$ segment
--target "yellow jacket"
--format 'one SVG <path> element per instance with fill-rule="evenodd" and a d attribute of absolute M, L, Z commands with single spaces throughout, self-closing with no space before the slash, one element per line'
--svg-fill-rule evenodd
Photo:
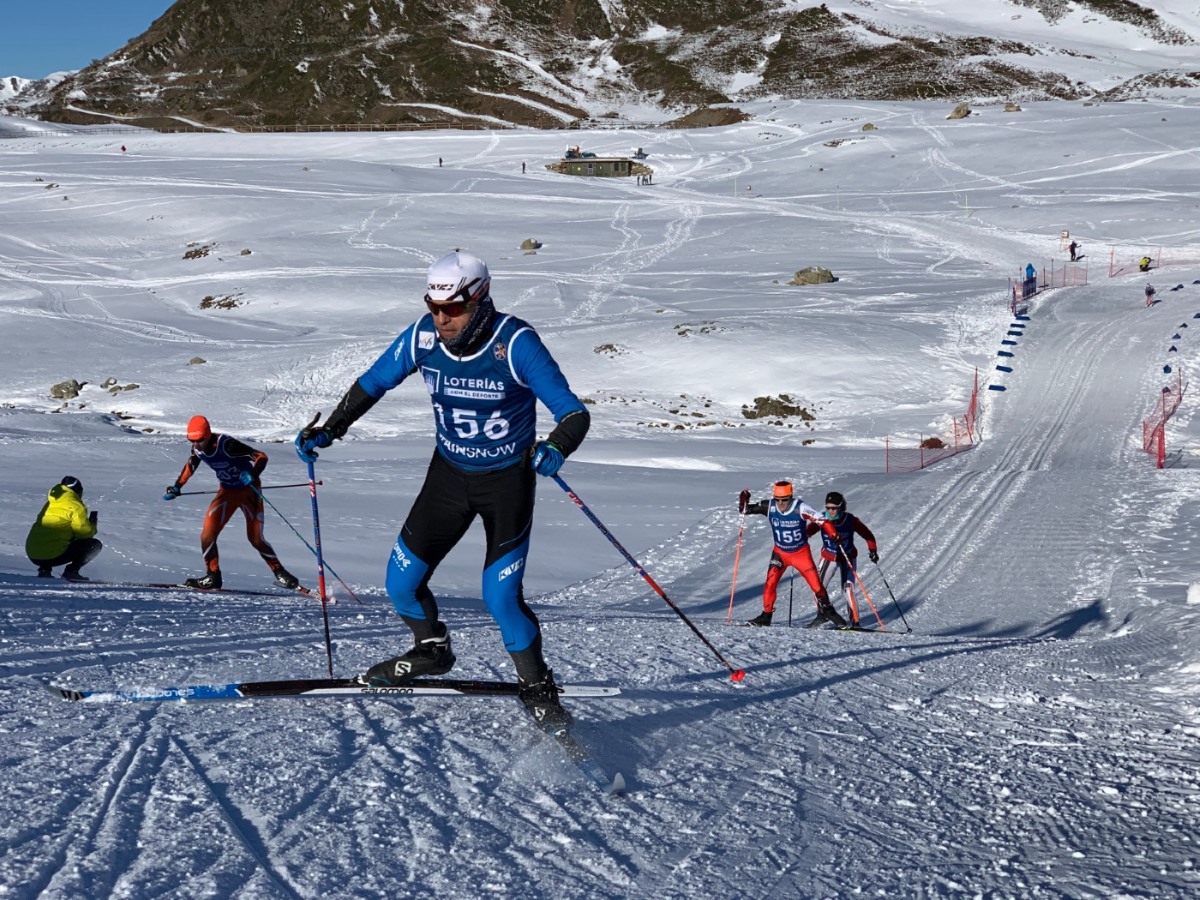
<path fill-rule="evenodd" d="M 73 540 L 92 538 L 97 532 L 97 526 L 89 520 L 88 510 L 73 490 L 59 484 L 51 488 L 48 494 L 48 500 L 31 528 L 26 541 L 26 554 L 32 560 L 47 560 L 56 558 L 66 551 Z"/>

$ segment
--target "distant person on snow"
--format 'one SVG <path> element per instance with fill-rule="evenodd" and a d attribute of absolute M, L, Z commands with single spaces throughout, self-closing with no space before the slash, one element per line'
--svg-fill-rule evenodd
<path fill-rule="evenodd" d="M 66 565 L 61 577 L 69 581 L 84 582 L 90 580 L 80 573 L 80 569 L 98 555 L 102 548 L 102 543 L 94 537 L 97 532 L 97 512 L 89 512 L 82 502 L 83 486 L 79 479 L 73 476 L 67 476 L 49 490 L 47 501 L 39 513 L 28 534 L 25 547 L 27 556 L 38 569 L 38 577 L 51 578 L 53 566 Z"/>
<path fill-rule="evenodd" d="M 1139 262 L 1139 271 L 1144 272 L 1149 272 L 1153 259 L 1148 256 L 1143 256 Z"/>
<path fill-rule="evenodd" d="M 163 499 L 169 501 L 177 498 L 202 461 L 211 467 L 217 475 L 219 488 L 207 511 L 201 535 L 201 546 L 206 568 L 206 575 L 186 579 L 184 585 L 199 589 L 216 590 L 222 587 L 217 540 L 220 533 L 236 512 L 241 511 L 246 519 L 247 538 L 270 568 L 277 582 L 286 589 L 296 589 L 299 585 L 298 579 L 284 568 L 264 536 L 264 504 L 262 499 L 260 477 L 267 464 L 267 455 L 228 435 L 213 433 L 209 422 L 204 416 L 196 415 L 188 422 L 187 437 L 192 445 L 191 453 L 176 481 L 166 488 Z"/>
<path fill-rule="evenodd" d="M 1144 292 L 1145 296 L 1145 304 L 1147 307 L 1151 306 L 1155 302 L 1156 290 L 1153 285 L 1148 283 L 1145 288 Z"/>
<path fill-rule="evenodd" d="M 772 500 L 762 500 L 752 504 L 749 490 L 743 490 L 739 496 L 739 511 L 746 514 L 767 516 L 774 540 L 774 545 L 763 590 L 763 612 L 745 624 L 768 628 L 771 624 L 777 597 L 777 585 L 788 567 L 798 570 L 814 593 L 817 606 L 817 616 L 808 624 L 811 628 L 827 621 L 844 628 L 847 623 L 832 605 L 816 569 L 808 543 L 807 526 L 812 523 L 833 537 L 837 533 L 833 523 L 824 521 L 821 513 L 793 494 L 793 485 L 785 480 L 774 484 Z"/>
<path fill-rule="evenodd" d="M 1074 240 L 1069 244 L 1070 261 L 1074 262 L 1078 260 L 1078 244 Z"/>
<path fill-rule="evenodd" d="M 870 529 L 856 516 L 847 512 L 846 500 L 841 493 L 834 491 L 828 493 L 825 502 L 825 523 L 809 522 L 806 528 L 806 536 L 810 537 L 820 531 L 822 538 L 821 562 L 818 575 L 823 583 L 831 563 L 837 563 L 841 590 L 847 602 L 847 619 L 851 627 L 859 626 L 859 612 L 854 592 L 857 550 L 853 540 L 856 533 L 866 541 L 870 562 L 877 562 L 879 557 L 876 539 Z M 832 535 L 823 525 L 831 522 L 836 530 Z"/>
<path fill-rule="evenodd" d="M 571 718 L 558 699 L 559 690 L 543 655 L 541 625 L 523 597 L 524 566 L 529 550 L 537 475 L 552 477 L 583 440 L 590 426 L 590 413 L 574 393 L 541 338 L 526 321 L 496 311 L 490 293 L 490 274 L 485 263 L 473 254 L 457 250 L 436 260 L 428 271 L 424 315 L 403 331 L 367 371 L 358 377 L 324 425 L 304 428 L 296 439 L 297 454 L 309 463 L 390 391 L 414 374 L 423 381 L 435 411 L 436 447 L 422 487 L 390 552 L 385 586 L 398 614 L 413 633 L 414 645 L 407 653 L 372 666 L 363 678 L 373 686 L 401 686 L 411 678 L 449 673 L 455 662 L 450 636 L 429 583 L 439 564 L 466 533 L 476 516 L 483 520 L 486 543 L 481 597 L 496 621 L 518 674 L 520 700 L 543 729 L 553 733 L 571 726 Z M 545 440 L 536 440 L 537 401 L 548 407 L 557 424 Z"/>

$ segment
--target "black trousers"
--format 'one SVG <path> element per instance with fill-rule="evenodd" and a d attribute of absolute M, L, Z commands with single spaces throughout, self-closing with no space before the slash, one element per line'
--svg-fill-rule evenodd
<path fill-rule="evenodd" d="M 101 550 L 103 545 L 97 538 L 85 538 L 73 540 L 65 551 L 52 559 L 30 559 L 37 567 L 54 567 L 62 565 L 78 569 L 89 562 L 97 556 Z"/>

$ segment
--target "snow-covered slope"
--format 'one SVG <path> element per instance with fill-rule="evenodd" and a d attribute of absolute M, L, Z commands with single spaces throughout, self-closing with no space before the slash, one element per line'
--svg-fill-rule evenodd
<path fill-rule="evenodd" d="M 1195 889 L 1196 738 L 1200 728 L 1197 428 L 1191 389 L 1200 335 L 1200 248 L 1195 221 L 1195 101 L 1033 105 L 1013 114 L 988 106 L 957 122 L 938 104 L 763 103 L 753 123 L 710 131 L 150 136 L 127 141 L 82 135 L 0 142 L 0 312 L 6 349 L 0 413 L 0 730 L 8 789 L 0 800 L 0 881 L 9 896 L 478 897 L 1191 896 Z M 53 699 L 38 683 L 127 688 L 324 674 L 321 608 L 308 598 L 211 595 L 37 580 L 22 552 L 25 532 L 47 489 L 66 473 L 81 477 L 107 547 L 86 572 L 109 581 L 171 581 L 198 570 L 203 497 L 160 500 L 188 453 L 182 426 L 195 412 L 269 452 L 268 485 L 306 479 L 289 441 L 315 411 L 325 411 L 416 314 L 428 261 L 453 245 L 472 248 L 491 263 L 498 306 L 534 322 L 593 414 L 593 430 L 562 476 L 723 655 L 749 673 L 741 686 L 553 482 L 542 481 L 525 592 L 544 623 L 547 655 L 562 681 L 619 684 L 619 699 L 574 701 L 579 734 L 606 769 L 625 773 L 629 796 L 605 799 L 536 735 L 513 700 L 295 700 L 96 708 Z M 329 615 L 335 671 L 350 675 L 405 648 L 409 639 L 382 590 L 383 565 L 432 452 L 429 403 L 420 385 L 401 385 L 317 463 L 323 552 L 363 604 L 335 582 Z M 839 489 L 880 539 L 881 560 L 862 574 L 889 634 L 804 630 L 812 594 L 785 579 L 772 629 L 727 627 L 758 613 L 771 542 L 761 519 L 747 521 L 738 557 L 737 491 L 760 495 L 784 476 L 812 503 Z M 478 594 L 482 536 L 473 530 L 433 578 L 464 677 L 511 677 L 511 664 Z M 963 413 L 977 368 L 983 391 L 977 447 L 919 473 L 884 473 L 884 441 L 910 448 Z M 603 153 L 644 146 L 655 183 L 561 177 L 543 170 L 567 142 Z M 267 533 L 288 566 L 312 582 L 311 522 L 305 490 L 271 491 Z M 1061 273 L 1064 229 L 1082 245 L 1084 284 L 1039 294 L 1023 330 L 1011 328 L 1008 281 L 1026 265 Z M 1169 468 L 1158 470 L 1141 448 L 1141 421 L 1178 378 L 1189 391 L 1167 430 Z M 227 585 L 270 591 L 269 575 L 233 523 L 220 540 Z M 747 419 L 756 398 L 784 395 L 816 417 Z M 800 288 L 786 283 L 808 264 L 830 267 L 838 281 Z M 72 401 L 50 400 L 49 387 L 70 377 L 86 384 Z M 1143 252 L 1157 261 L 1149 276 L 1126 269 Z M 1148 277 L 1162 300 L 1148 309 L 1140 298 Z"/>

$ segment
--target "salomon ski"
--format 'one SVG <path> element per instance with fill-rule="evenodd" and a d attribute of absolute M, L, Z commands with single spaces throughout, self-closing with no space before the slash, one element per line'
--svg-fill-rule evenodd
<path fill-rule="evenodd" d="M 379 687 L 367 684 L 359 678 L 335 678 L 331 679 L 302 679 L 181 686 L 159 689 L 90 690 L 43 684 L 46 690 L 63 700 L 88 703 L 199 701 L 222 701 L 256 699 L 314 697 L 367 698 L 397 698 L 427 695 L 450 696 L 518 696 L 520 685 L 515 682 L 456 679 L 415 679 L 396 686 Z M 608 794 L 622 793 L 626 787 L 620 772 L 611 778 L 569 731 L 543 732 L 558 744 L 570 761 L 597 787 Z M 600 685 L 559 685 L 561 696 L 576 698 L 607 698 L 621 694 L 619 687 Z"/>
<path fill-rule="evenodd" d="M 461 696 L 518 696 L 519 685 L 515 682 L 454 679 L 415 679 L 396 686 L 383 687 L 371 686 L 356 678 L 304 679 L 183 686 L 159 689 L 81 690 L 49 684 L 44 685 L 47 690 L 65 700 L 92 703 L 125 702 L 160 702 L 194 700 L 239 700 L 265 698 L 312 697 L 386 698 L 422 695 Z M 563 696 L 596 698 L 611 697 L 621 693 L 618 687 L 596 685 L 562 685 Z"/>

